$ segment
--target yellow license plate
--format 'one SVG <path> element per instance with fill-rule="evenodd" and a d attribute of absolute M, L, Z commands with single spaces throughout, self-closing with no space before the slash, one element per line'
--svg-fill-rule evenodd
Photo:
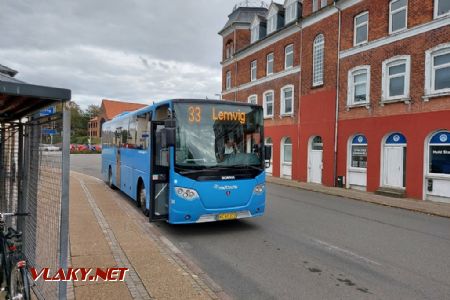
<path fill-rule="evenodd" d="M 217 216 L 217 220 L 221 221 L 226 220 L 232 220 L 237 218 L 237 213 L 221 213 L 223 214 L 218 214 Z"/>

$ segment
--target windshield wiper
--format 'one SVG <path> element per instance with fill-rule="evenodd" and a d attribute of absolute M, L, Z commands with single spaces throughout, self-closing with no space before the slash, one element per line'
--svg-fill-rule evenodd
<path fill-rule="evenodd" d="M 235 168 L 248 168 L 260 171 L 261 171 L 265 170 L 261 168 L 253 165 L 234 165 L 230 167 Z"/>

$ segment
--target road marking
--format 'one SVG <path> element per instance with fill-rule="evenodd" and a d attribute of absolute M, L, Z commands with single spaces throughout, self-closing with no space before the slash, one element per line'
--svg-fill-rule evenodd
<path fill-rule="evenodd" d="M 319 245 L 323 246 L 331 251 L 339 252 L 351 257 L 364 261 L 364 262 L 376 265 L 381 266 L 381 264 L 375 261 L 363 256 L 357 254 L 351 251 L 328 243 L 314 238 L 311 238 L 312 241 Z"/>

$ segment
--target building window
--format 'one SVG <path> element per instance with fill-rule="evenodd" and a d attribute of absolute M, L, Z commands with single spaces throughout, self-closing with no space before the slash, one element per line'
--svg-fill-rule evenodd
<path fill-rule="evenodd" d="M 313 12 L 317 12 L 315 11 L 319 10 L 319 2 L 320 4 L 320 8 L 325 8 L 323 7 L 327 6 L 327 0 L 313 0 Z"/>
<path fill-rule="evenodd" d="M 365 136 L 363 135 L 356 135 L 352 140 L 350 153 L 351 157 L 351 168 L 367 169 L 367 140 Z"/>
<path fill-rule="evenodd" d="M 267 76 L 273 74 L 274 56 L 274 55 L 275 54 L 271 53 L 267 55 L 266 60 L 266 74 Z"/>
<path fill-rule="evenodd" d="M 450 43 L 446 43 L 448 44 L 443 44 L 431 49 L 426 52 L 426 60 L 425 91 L 426 95 L 438 94 L 443 93 L 450 93 Z"/>
<path fill-rule="evenodd" d="M 435 18 L 443 16 L 448 15 L 450 14 L 450 0 L 434 0 L 434 14 Z"/>
<path fill-rule="evenodd" d="M 429 167 L 428 172 L 431 174 L 450 175 L 450 132 L 445 131 L 441 131 L 434 134 L 431 138 L 429 145 Z"/>
<path fill-rule="evenodd" d="M 291 44 L 285 47 L 285 69 L 287 69 L 293 67 L 294 58 L 293 45 L 294 44 Z"/>
<path fill-rule="evenodd" d="M 281 89 L 281 114 L 284 115 L 291 115 L 293 112 L 294 89 L 293 85 L 288 85 L 290 86 L 286 86 Z"/>
<path fill-rule="evenodd" d="M 370 103 L 370 66 L 361 66 L 353 69 L 349 71 L 348 80 L 348 99 L 347 103 L 349 106 Z"/>
<path fill-rule="evenodd" d="M 298 0 L 289 0 L 286 2 L 285 9 L 285 25 L 297 19 L 298 9 Z"/>
<path fill-rule="evenodd" d="M 368 34 L 369 18 L 369 14 L 368 12 L 364 12 L 355 17 L 354 22 L 354 45 L 356 46 L 367 42 L 368 40 Z"/>
<path fill-rule="evenodd" d="M 407 28 L 407 18 L 408 4 L 408 0 L 392 0 L 390 3 L 390 20 L 389 31 L 391 34 L 394 33 L 401 31 Z"/>
<path fill-rule="evenodd" d="M 269 34 L 275 31 L 276 31 L 277 27 L 277 16 L 276 11 L 274 14 L 267 17 L 267 34 Z"/>
<path fill-rule="evenodd" d="M 324 59 L 324 38 L 323 34 L 319 34 L 315 39 L 314 41 L 313 48 L 313 86 L 318 86 L 323 84 Z"/>
<path fill-rule="evenodd" d="M 259 24 L 251 28 L 251 43 L 253 43 L 259 40 Z"/>
<path fill-rule="evenodd" d="M 409 98 L 410 72 L 410 56 L 400 56 L 387 60 L 383 62 L 383 101 L 392 100 L 405 99 Z"/>
<path fill-rule="evenodd" d="M 274 98 L 274 92 L 272 91 L 266 91 L 263 96 L 264 104 L 263 102 L 264 118 L 269 118 L 273 117 L 274 111 L 274 104 L 273 106 Z"/>
<path fill-rule="evenodd" d="M 231 71 L 227 71 L 226 74 L 226 90 L 229 90 L 231 87 Z"/>
<path fill-rule="evenodd" d="M 251 62 L 251 81 L 255 81 L 257 78 L 257 62 L 256 60 Z"/>
<path fill-rule="evenodd" d="M 253 104 L 258 104 L 257 97 L 257 95 L 252 95 L 248 97 L 248 103 Z"/>

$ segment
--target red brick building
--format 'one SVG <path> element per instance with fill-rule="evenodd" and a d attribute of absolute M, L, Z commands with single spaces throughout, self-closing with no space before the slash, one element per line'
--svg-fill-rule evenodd
<path fill-rule="evenodd" d="M 110 120 L 116 116 L 124 112 L 130 112 L 144 107 L 148 105 L 138 103 L 134 103 L 114 100 L 104 99 L 103 98 L 102 102 L 99 115 L 91 119 L 88 123 L 88 133 L 90 137 L 96 137 L 101 138 L 101 127 L 103 123 Z"/>
<path fill-rule="evenodd" d="M 273 176 L 286 176 L 286 165 L 291 164 L 292 179 L 334 186 L 339 183 L 345 187 L 422 199 L 450 202 L 450 0 L 396 0 L 388 1 L 346 0 L 334 1 L 318 0 L 286 1 L 282 4 L 271 4 L 269 9 L 241 7 L 234 10 L 221 34 L 224 38 L 223 69 L 223 98 L 238 101 L 257 99 L 267 112 L 272 110 L 264 101 L 268 91 L 274 91 L 273 103 L 274 113 L 266 122 L 266 136 L 273 140 Z M 283 115 L 283 87 L 290 85 L 293 91 L 293 113 L 288 116 Z M 283 69 L 284 47 L 293 44 L 293 65 L 291 69 Z M 266 75 L 265 69 L 272 51 L 275 69 L 272 75 Z M 298 12 L 293 23 L 279 21 L 288 15 L 290 20 L 293 11 Z M 291 145 L 282 144 L 288 137 Z M 274 32 L 274 14 L 277 18 Z M 298 10 L 290 10 L 293 4 Z M 285 161 L 286 155 L 291 161 Z"/>

